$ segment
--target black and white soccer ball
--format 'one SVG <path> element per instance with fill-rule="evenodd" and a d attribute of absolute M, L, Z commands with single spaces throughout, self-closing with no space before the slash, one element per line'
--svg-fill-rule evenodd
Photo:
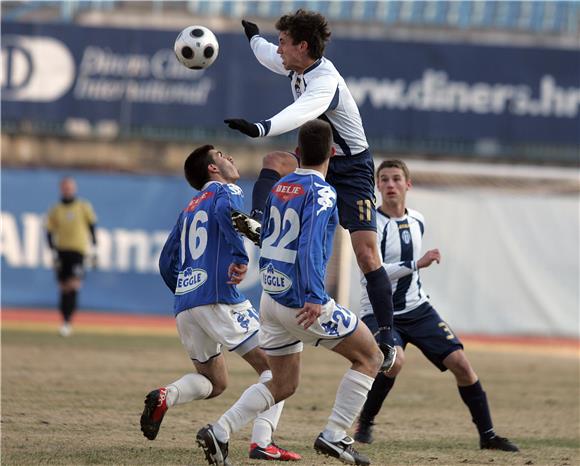
<path fill-rule="evenodd" d="M 217 57 L 219 52 L 219 44 L 217 39 L 213 32 L 204 26 L 195 25 L 188 27 L 181 31 L 176 40 L 174 46 L 174 50 L 178 61 L 188 68 L 193 69 L 204 69 L 213 64 Z"/>

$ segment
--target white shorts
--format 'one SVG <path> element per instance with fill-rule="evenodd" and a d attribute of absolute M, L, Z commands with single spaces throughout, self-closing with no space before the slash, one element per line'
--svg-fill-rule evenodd
<path fill-rule="evenodd" d="M 355 313 L 339 305 L 332 299 L 322 307 L 322 312 L 319 318 L 307 329 L 297 323 L 296 315 L 300 309 L 286 307 L 271 298 L 267 293 L 262 292 L 260 308 L 260 318 L 261 324 L 259 333 L 260 347 L 270 355 L 278 356 L 301 352 L 303 348 L 303 343 L 315 346 L 323 346 L 329 349 L 333 348 L 356 329 L 359 321 Z"/>
<path fill-rule="evenodd" d="M 259 315 L 250 302 L 247 300 L 237 304 L 217 304 L 200 306 L 180 312 L 176 317 L 177 329 L 182 343 L 190 357 L 194 361 L 203 363 L 220 354 L 222 345 L 230 351 L 234 351 L 242 356 L 252 349 L 258 346 L 257 334 L 259 327 Z"/>

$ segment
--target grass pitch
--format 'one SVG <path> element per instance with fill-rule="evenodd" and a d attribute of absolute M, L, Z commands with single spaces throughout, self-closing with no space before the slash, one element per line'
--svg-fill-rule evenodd
<path fill-rule="evenodd" d="M 176 336 L 147 336 L 76 334 L 66 340 L 51 333 L 2 330 L 2 465 L 66 464 L 149 465 L 204 465 L 204 457 L 195 444 L 195 432 L 206 423 L 213 422 L 257 377 L 243 360 L 234 355 L 227 355 L 230 372 L 230 387 L 220 398 L 177 406 L 167 413 L 156 441 L 149 441 L 140 433 L 139 420 L 146 392 L 179 378 L 193 368 Z M 467 353 L 488 395 L 496 431 L 517 443 L 523 452 L 516 454 L 478 450 L 478 437 L 467 410 L 460 400 L 452 375 L 440 373 L 414 349 L 407 351 L 407 363 L 379 417 L 374 445 L 358 447 L 370 456 L 373 465 L 580 465 L 579 361 L 577 357 L 566 357 L 536 352 L 527 354 L 523 352 L 496 353 L 472 349 L 467 345 Z M 336 460 L 316 455 L 312 448 L 313 441 L 324 426 L 331 409 L 338 383 L 348 366 L 347 361 L 325 350 L 308 348 L 304 353 L 301 387 L 287 402 L 276 437 L 278 444 L 303 454 L 302 466 L 342 464 Z M 231 459 L 235 465 L 265 464 L 247 459 L 250 430 L 248 426 L 231 441 Z"/>

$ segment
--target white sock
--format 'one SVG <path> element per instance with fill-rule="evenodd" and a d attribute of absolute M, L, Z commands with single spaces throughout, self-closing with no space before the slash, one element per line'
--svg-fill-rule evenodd
<path fill-rule="evenodd" d="M 322 436 L 332 442 L 337 442 L 346 436 L 346 430 L 350 428 L 365 403 L 368 393 L 374 382 L 373 378 L 359 372 L 349 369 L 343 378 L 338 388 L 334 406 Z"/>
<path fill-rule="evenodd" d="M 228 441 L 231 434 L 236 432 L 255 418 L 262 412 L 268 409 L 274 405 L 274 399 L 268 388 L 263 383 L 258 383 L 249 387 L 241 396 L 230 409 L 224 413 L 214 426 L 214 433 L 219 441 L 224 443 Z"/>
<path fill-rule="evenodd" d="M 255 443 L 264 448 L 268 446 L 272 441 L 272 433 L 276 430 L 284 405 L 284 401 L 281 401 L 266 411 L 259 414 L 254 422 L 251 439 L 251 443 Z M 260 376 L 259 381 L 264 384 L 273 378 L 270 370 L 266 370 Z"/>
<path fill-rule="evenodd" d="M 170 384 L 165 388 L 167 389 L 166 398 L 167 407 L 171 407 L 177 405 L 189 402 L 195 400 L 205 399 L 210 395 L 213 389 L 212 383 L 203 375 L 196 373 L 188 373 L 178 380 Z"/>

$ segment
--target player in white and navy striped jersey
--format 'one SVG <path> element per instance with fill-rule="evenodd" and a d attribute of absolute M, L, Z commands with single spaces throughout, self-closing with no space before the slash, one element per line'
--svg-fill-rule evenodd
<path fill-rule="evenodd" d="M 424 217 L 418 212 L 407 208 L 402 218 L 392 218 L 379 208 L 377 212 L 377 236 L 379 252 L 388 275 L 391 281 L 393 296 L 394 315 L 399 315 L 414 310 L 429 299 L 422 286 L 417 264 L 421 251 L 421 241 L 424 230 Z M 365 288 L 361 294 L 361 318 L 372 313 L 372 308 Z M 361 282 L 366 286 L 366 281 L 362 275 Z M 433 255 L 437 255 L 435 251 L 429 251 Z"/>
<path fill-rule="evenodd" d="M 425 229 L 423 216 L 419 212 L 406 208 L 406 193 L 411 187 L 411 180 L 408 168 L 403 161 L 389 160 L 382 162 L 377 171 L 377 185 L 383 201 L 378 209 L 378 226 L 377 239 L 384 266 L 392 282 L 394 309 L 394 340 L 397 347 L 397 356 L 395 364 L 389 372 L 378 374 L 360 415 L 355 440 L 364 443 L 371 443 L 374 420 L 404 363 L 404 349 L 408 343 L 415 345 L 441 371 L 450 370 L 455 376 L 461 398 L 468 408 L 479 433 L 481 448 L 515 452 L 519 449 L 507 439 L 495 434 L 486 395 L 474 371 L 463 350 L 463 345 L 448 325 L 431 305 L 428 296 L 422 288 L 419 270 L 441 260 L 439 249 L 432 249 L 422 255 L 422 239 Z M 361 298 L 361 318 L 373 332 L 377 327 L 366 292 L 363 287 Z"/>
<path fill-rule="evenodd" d="M 276 28 L 280 31 L 278 45 L 273 44 L 260 36 L 258 26 L 248 21 L 241 21 L 252 49 L 258 61 L 273 72 L 288 77 L 290 81 L 294 102 L 270 118 L 254 123 L 241 119 L 229 119 L 224 121 L 231 127 L 253 137 L 272 136 L 288 132 L 315 118 L 326 121 L 331 126 L 335 156 L 331 159 L 326 179 L 336 190 L 340 224 L 349 231 L 359 267 L 366 277 L 369 296 L 379 324 L 379 345 L 385 356 L 384 367 L 389 369 L 395 358 L 391 331 L 392 325 L 392 301 L 388 278 L 383 268 L 375 245 L 376 215 L 374 208 L 374 164 L 365 135 L 359 110 L 344 80 L 331 61 L 323 56 L 325 46 L 331 34 L 325 18 L 318 13 L 298 9 L 295 13 L 282 16 L 276 23 Z M 254 219 L 261 221 L 267 196 L 273 186 L 280 178 L 293 172 L 298 165 L 296 158 L 288 152 L 277 152 L 266 155 L 260 175 L 254 187 L 252 205 Z"/>

